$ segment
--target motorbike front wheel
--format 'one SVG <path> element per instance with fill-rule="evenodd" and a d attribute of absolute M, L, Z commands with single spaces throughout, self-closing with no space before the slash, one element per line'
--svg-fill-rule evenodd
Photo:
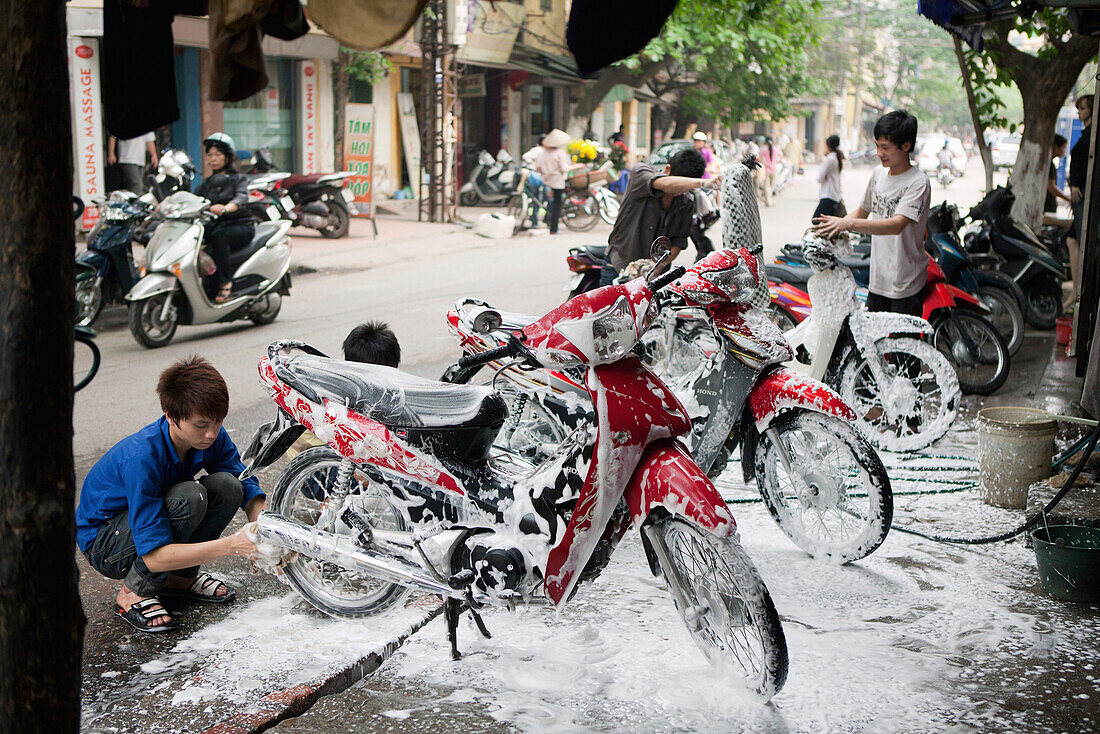
<path fill-rule="evenodd" d="M 684 593 L 687 609 L 682 608 L 675 592 L 673 597 L 677 610 L 697 645 L 710 662 L 721 671 L 734 673 L 750 691 L 763 700 L 770 699 L 783 687 L 788 671 L 788 653 L 783 629 L 769 592 L 754 565 L 735 537 L 720 538 L 678 518 L 667 518 L 657 528 L 667 550 L 670 567 L 666 567 L 664 558 L 658 554 L 667 585 L 678 584 Z"/>
<path fill-rule="evenodd" d="M 467 191 L 460 191 L 459 200 L 460 205 L 465 206 L 476 206 L 479 202 L 479 197 L 476 191 L 469 190 Z"/>
<path fill-rule="evenodd" d="M 870 365 L 858 350 L 852 349 L 840 366 L 836 386 L 841 397 L 856 413 L 855 427 L 878 449 L 899 452 L 914 451 L 928 446 L 943 436 L 954 421 L 960 397 L 958 378 L 946 357 L 929 344 L 913 337 L 891 337 L 879 340 L 875 345 L 878 360 L 889 382 L 880 386 Z"/>
<path fill-rule="evenodd" d="M 101 313 L 105 300 L 103 282 L 93 273 L 78 273 L 75 288 L 76 311 L 74 321 L 76 326 L 89 326 L 93 324 Z"/>
<path fill-rule="evenodd" d="M 129 304 L 129 327 L 136 341 L 146 348 L 158 348 L 167 345 L 173 338 L 178 325 L 179 314 L 175 303 L 169 303 L 165 314 L 165 303 L 174 297 L 173 291 L 154 295 L 148 298 Z"/>
<path fill-rule="evenodd" d="M 893 506 L 889 479 L 875 449 L 847 423 L 834 416 L 800 409 L 782 415 L 773 427 L 789 458 L 789 472 L 770 429 L 762 434 L 755 455 L 755 473 L 760 491 L 766 505 L 782 531 L 800 548 L 813 557 L 845 563 L 864 558 L 881 545 L 890 528 Z"/>
<path fill-rule="evenodd" d="M 599 204 L 599 213 L 604 222 L 610 225 L 614 225 L 620 209 L 620 203 L 617 197 L 609 191 L 600 197 Z"/>
<path fill-rule="evenodd" d="M 350 216 L 347 208 L 340 203 L 331 200 L 326 202 L 329 216 L 329 222 L 327 226 L 319 230 L 323 237 L 328 238 L 342 238 L 348 235 L 350 224 Z"/>
<path fill-rule="evenodd" d="M 990 320 L 1004 339 L 1008 347 L 1009 355 L 1015 355 L 1022 345 L 1025 325 L 1023 313 L 1015 296 L 1009 291 L 1003 288 L 984 286 L 979 289 L 977 294 L 980 301 L 991 310 Z"/>
<path fill-rule="evenodd" d="M 988 395 L 1000 388 L 1006 380 L 1010 369 L 1009 351 L 1005 341 L 995 327 L 984 317 L 977 313 L 957 309 L 936 321 L 933 342 L 936 348 L 947 357 L 955 369 L 962 393 Z"/>
<path fill-rule="evenodd" d="M 592 229 L 599 220 L 599 202 L 589 192 L 564 196 L 561 211 L 561 219 L 568 228 L 573 231 L 586 231 Z"/>
<path fill-rule="evenodd" d="M 358 575 L 333 563 L 300 555 L 285 567 L 286 578 L 294 589 L 318 610 L 335 617 L 355 619 L 377 615 L 390 609 L 404 600 L 410 591 L 405 587 L 368 576 Z M 337 517 L 318 525 L 330 500 L 342 459 L 335 451 L 326 445 L 308 449 L 294 457 L 280 476 L 272 492 L 271 506 L 274 513 L 320 530 L 348 536 L 349 540 L 359 534 Z M 374 528 L 399 531 L 408 529 L 405 518 L 389 488 L 370 481 L 356 472 L 351 481 L 351 489 L 342 506 L 350 506 Z"/>

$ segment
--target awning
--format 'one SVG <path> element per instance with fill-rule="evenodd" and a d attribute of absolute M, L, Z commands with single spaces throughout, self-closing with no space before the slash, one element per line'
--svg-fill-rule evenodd
<path fill-rule="evenodd" d="M 513 47 L 508 67 L 524 70 L 543 77 L 578 84 L 584 81 L 580 75 L 575 60 L 569 57 L 557 55 L 518 43 Z"/>
<path fill-rule="evenodd" d="M 981 13 L 986 16 L 982 20 L 992 20 L 994 11 L 1011 7 L 1011 0 L 989 0 L 985 3 L 981 0 L 918 0 L 918 13 L 925 16 L 937 25 L 953 34 L 977 51 L 983 50 L 982 24 L 972 22 L 968 25 L 962 16 L 974 13 Z"/>

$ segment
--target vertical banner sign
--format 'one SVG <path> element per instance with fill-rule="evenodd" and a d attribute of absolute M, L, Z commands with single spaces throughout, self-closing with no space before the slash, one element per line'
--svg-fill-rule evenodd
<path fill-rule="evenodd" d="M 421 158 L 420 139 L 412 93 L 399 93 L 397 97 L 404 154 L 407 172 L 414 198 L 419 198 L 421 169 Z"/>
<path fill-rule="evenodd" d="M 347 184 L 347 189 L 351 191 L 355 198 L 352 208 L 353 216 L 373 217 L 372 198 L 373 137 L 374 127 L 374 109 L 372 104 L 347 104 L 345 110 L 346 128 L 344 132 L 344 158 L 347 171 L 354 174 Z"/>
<path fill-rule="evenodd" d="M 69 37 L 68 44 L 70 83 L 74 124 L 74 158 L 77 193 L 86 206 L 81 223 L 82 229 L 90 230 L 98 220 L 99 213 L 92 203 L 93 197 L 105 196 L 103 149 L 103 134 L 98 41 L 91 39 Z"/>
<path fill-rule="evenodd" d="M 312 59 L 300 62 L 299 93 L 301 158 L 301 173 L 306 174 L 318 172 L 319 143 L 318 138 L 318 95 L 319 87 L 318 83 L 319 65 L 318 61 Z"/>

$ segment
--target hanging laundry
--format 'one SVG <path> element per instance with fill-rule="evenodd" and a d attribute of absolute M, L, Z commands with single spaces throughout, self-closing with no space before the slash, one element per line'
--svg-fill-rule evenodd
<path fill-rule="evenodd" d="M 604 67 L 628 57 L 644 48 L 648 42 L 659 34 L 665 22 L 676 7 L 677 0 L 573 0 L 566 33 L 567 44 L 575 59 L 581 75 L 588 75 Z"/>
<path fill-rule="evenodd" d="M 105 124 L 109 133 L 119 139 L 133 138 L 179 119 L 174 70 L 174 47 L 172 29 L 173 3 L 158 3 L 142 6 L 123 0 L 104 0 L 103 87 Z"/>
<path fill-rule="evenodd" d="M 377 49 L 399 40 L 417 20 L 427 4 L 427 0 L 309 0 L 310 19 L 339 41 L 344 46 L 365 50 Z"/>

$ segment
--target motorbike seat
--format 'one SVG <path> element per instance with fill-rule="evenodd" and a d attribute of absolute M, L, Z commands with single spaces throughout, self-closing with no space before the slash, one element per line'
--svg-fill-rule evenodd
<path fill-rule="evenodd" d="M 505 330 L 515 331 L 520 330 L 536 321 L 538 317 L 527 314 L 516 313 L 512 312 L 499 312 L 502 320 L 501 328 Z"/>
<path fill-rule="evenodd" d="M 256 252 L 263 248 L 280 229 L 280 224 L 272 222 L 264 222 L 256 225 L 254 237 L 246 246 L 230 252 L 230 262 L 234 267 L 243 263 Z"/>
<path fill-rule="evenodd" d="M 415 376 L 397 369 L 378 365 L 351 362 L 311 355 L 301 355 L 281 363 L 276 371 L 282 381 L 306 395 L 330 399 L 388 427 L 403 428 L 448 429 L 500 427 L 509 414 L 504 400 L 490 387 L 444 383 Z"/>
<path fill-rule="evenodd" d="M 812 274 L 812 270 L 807 266 L 793 266 L 780 263 L 771 263 L 766 265 L 766 272 L 769 280 L 788 283 L 795 285 L 804 285 Z"/>
<path fill-rule="evenodd" d="M 322 173 L 315 173 L 313 174 L 293 174 L 282 180 L 281 187 L 287 189 L 302 184 L 310 184 L 317 183 L 319 179 L 328 174 Z"/>
<path fill-rule="evenodd" d="M 585 253 L 596 261 L 601 263 L 605 260 L 607 245 L 590 245 L 585 247 Z"/>

